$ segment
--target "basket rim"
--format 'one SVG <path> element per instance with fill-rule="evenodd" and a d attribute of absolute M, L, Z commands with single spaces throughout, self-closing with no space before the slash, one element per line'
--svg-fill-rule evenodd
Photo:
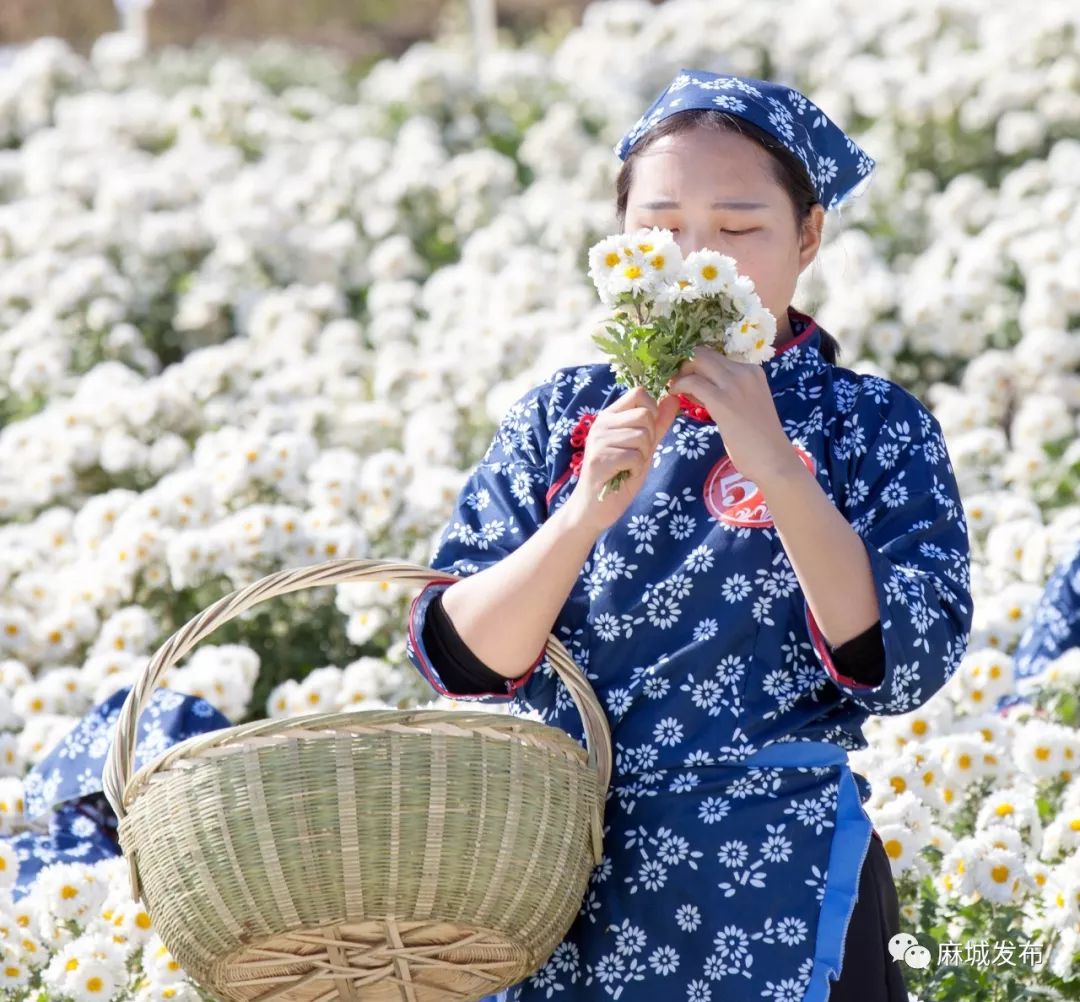
<path fill-rule="evenodd" d="M 522 743 L 560 753 L 584 767 L 588 765 L 588 752 L 567 731 L 538 720 L 503 713 L 416 708 L 412 709 L 380 709 L 337 711 L 250 722 L 191 736 L 171 746 L 155 758 L 141 766 L 129 779 L 125 792 L 125 805 L 130 807 L 144 790 L 153 784 L 156 776 L 189 768 L 196 761 L 245 752 L 254 747 L 284 743 L 302 736 L 311 740 L 336 740 L 346 733 L 354 733 L 352 726 L 388 731 L 399 730 L 419 736 L 441 733 L 453 737 L 477 737 L 479 727 L 493 733 L 479 737 L 493 739 L 494 734 L 503 734 Z"/>

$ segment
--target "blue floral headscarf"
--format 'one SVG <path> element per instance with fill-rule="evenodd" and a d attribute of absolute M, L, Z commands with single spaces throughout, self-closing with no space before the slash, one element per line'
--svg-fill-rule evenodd
<path fill-rule="evenodd" d="M 625 160 L 635 143 L 659 122 L 672 115 L 695 108 L 714 108 L 742 118 L 767 131 L 802 161 L 816 190 L 819 202 L 828 210 L 838 206 L 862 180 L 868 179 L 877 163 L 836 125 L 816 104 L 792 87 L 759 79 L 683 68 L 613 148 L 621 160 Z"/>

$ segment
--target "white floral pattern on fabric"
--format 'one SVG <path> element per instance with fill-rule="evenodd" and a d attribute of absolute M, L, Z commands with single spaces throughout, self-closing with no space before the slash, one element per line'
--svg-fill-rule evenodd
<path fill-rule="evenodd" d="M 1046 664 L 1071 648 L 1080 647 L 1080 545 L 1069 556 L 1056 566 L 1035 609 L 1034 615 L 1021 636 L 1013 656 L 1016 675 L 1022 679 L 1041 672 Z"/>
<path fill-rule="evenodd" d="M 126 685 L 89 710 L 69 732 L 24 777 L 25 819 L 37 823 L 48 812 L 46 831 L 30 829 L 4 838 L 15 852 L 21 866 L 11 894 L 16 900 L 28 893 L 41 868 L 52 863 L 74 861 L 91 862 L 121 854 L 116 839 L 116 817 L 103 793 L 102 774 L 121 706 L 131 687 Z M 205 699 L 161 687 L 155 690 L 139 718 L 135 763 L 136 769 L 187 737 L 232 725 L 230 721 Z"/>

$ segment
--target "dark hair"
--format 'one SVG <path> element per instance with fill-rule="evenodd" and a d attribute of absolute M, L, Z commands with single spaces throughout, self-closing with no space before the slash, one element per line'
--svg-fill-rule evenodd
<path fill-rule="evenodd" d="M 693 108 L 667 117 L 648 131 L 627 156 L 619 172 L 616 183 L 616 212 L 620 229 L 625 228 L 625 218 L 635 156 L 662 136 L 683 133 L 702 126 L 721 131 L 741 133 L 754 140 L 770 154 L 769 162 L 773 178 L 787 193 L 792 204 L 797 232 L 801 232 L 812 207 L 819 202 L 816 191 L 801 160 L 766 131 L 744 119 L 714 108 Z M 821 352 L 826 361 L 835 365 L 840 354 L 840 345 L 830 334 L 821 330 Z"/>

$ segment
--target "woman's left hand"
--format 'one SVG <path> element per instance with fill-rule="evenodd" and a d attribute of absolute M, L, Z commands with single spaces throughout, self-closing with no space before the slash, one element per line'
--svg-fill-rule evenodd
<path fill-rule="evenodd" d="M 683 394 L 706 408 L 720 432 L 727 454 L 740 473 L 760 486 L 776 476 L 801 465 L 793 446 L 782 427 L 764 369 L 761 365 L 734 361 L 713 348 L 701 345 L 694 349 L 694 357 L 685 361 L 667 385 L 668 392 Z"/>

